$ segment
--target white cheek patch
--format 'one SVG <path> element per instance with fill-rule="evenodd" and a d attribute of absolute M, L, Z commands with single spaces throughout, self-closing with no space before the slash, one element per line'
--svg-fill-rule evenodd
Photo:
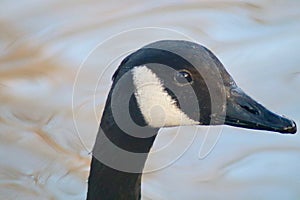
<path fill-rule="evenodd" d="M 163 127 L 185 125 L 194 125 L 200 123 L 191 119 L 176 106 L 176 103 L 171 97 L 164 89 L 164 87 L 159 78 L 146 66 L 138 66 L 133 68 L 132 72 L 133 76 L 133 82 L 136 89 L 135 91 L 135 95 L 138 105 L 145 120 L 149 126 L 154 127 Z"/>

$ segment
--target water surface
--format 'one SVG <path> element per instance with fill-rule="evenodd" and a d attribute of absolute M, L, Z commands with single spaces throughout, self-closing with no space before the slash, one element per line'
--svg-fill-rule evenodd
<path fill-rule="evenodd" d="M 0 96 L 1 100 L 0 113 L 0 199 L 84 199 L 86 192 L 86 182 L 89 171 L 90 156 L 89 152 L 92 147 L 110 83 L 110 77 L 120 61 L 125 55 L 149 42 L 161 39 L 184 39 L 193 40 L 206 46 L 216 53 L 238 84 L 249 94 L 275 112 L 286 115 L 300 123 L 300 56 L 300 2 L 291 0 L 285 1 L 258 0 L 184 1 L 115 1 L 42 1 L 27 0 L 17 4 L 10 1 L 2 1 L 0 8 Z M 273 199 L 300 199 L 300 139 L 298 135 L 283 135 L 260 131 L 253 131 L 227 127 L 216 127 L 209 129 L 205 127 L 184 127 L 163 129 L 155 143 L 146 170 L 160 169 L 143 175 L 143 199 Z M 210 150 L 218 137 L 218 143 Z"/>

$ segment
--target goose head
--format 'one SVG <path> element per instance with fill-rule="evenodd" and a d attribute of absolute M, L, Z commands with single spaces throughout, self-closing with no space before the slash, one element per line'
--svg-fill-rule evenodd
<path fill-rule="evenodd" d="M 113 85 L 111 91 L 111 105 L 113 117 L 126 132 L 133 134 L 140 131 L 140 127 L 149 127 L 156 128 L 186 125 L 227 125 L 251 129 L 272 131 L 282 133 L 294 133 L 297 131 L 295 122 L 283 116 L 273 113 L 246 94 L 235 82 L 219 60 L 210 50 L 196 43 L 185 41 L 164 40 L 152 43 L 136 51 L 124 59 L 113 76 Z M 144 137 L 139 134 L 137 137 Z"/>
<path fill-rule="evenodd" d="M 141 199 L 141 177 L 146 159 L 154 141 L 159 128 L 186 125 L 227 125 L 252 129 L 273 131 L 283 133 L 296 133 L 296 123 L 288 118 L 273 113 L 244 93 L 237 85 L 213 53 L 201 45 L 185 41 L 173 41 L 167 40 L 152 43 L 127 56 L 113 75 L 113 83 L 107 99 L 93 151 L 88 187 L 87 199 Z"/>

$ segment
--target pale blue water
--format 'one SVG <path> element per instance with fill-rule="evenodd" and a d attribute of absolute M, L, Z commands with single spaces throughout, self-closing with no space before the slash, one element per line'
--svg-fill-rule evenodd
<path fill-rule="evenodd" d="M 238 1 L 162 1 L 158 2 L 126 1 L 65 1 L 34 1 L 28 0 L 17 4 L 10 1 L 2 1 L 0 8 L 0 96 L 1 100 L 0 113 L 0 199 L 84 199 L 90 159 L 88 152 L 92 147 L 103 107 L 110 84 L 111 75 L 122 58 L 132 51 L 152 41 L 163 39 L 182 39 L 193 40 L 205 45 L 216 53 L 235 80 L 247 93 L 273 111 L 290 117 L 300 124 L 300 69 L 299 65 L 300 37 L 300 2 L 291 0 L 285 1 L 258 0 Z M 184 127 L 179 129 L 169 128 L 161 131 L 150 156 L 145 171 L 154 171 L 143 176 L 143 199 L 149 199 L 295 199 L 300 199 L 300 135 L 283 135 L 261 131 L 253 131 L 227 127 L 205 128 Z M 197 129 L 196 139 L 194 134 Z"/>

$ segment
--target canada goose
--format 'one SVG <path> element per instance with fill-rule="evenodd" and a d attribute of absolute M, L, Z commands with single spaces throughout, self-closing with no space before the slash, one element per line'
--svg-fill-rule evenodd
<path fill-rule="evenodd" d="M 152 43 L 140 49 L 128 56 L 123 60 L 113 76 L 113 82 L 108 96 L 94 147 L 88 184 L 87 200 L 135 200 L 141 198 L 141 178 L 144 165 L 159 128 L 183 125 L 227 125 L 252 129 L 273 131 L 283 133 L 296 133 L 296 125 L 294 121 L 278 115 L 274 114 L 245 94 L 237 85 L 214 54 L 206 48 L 198 44 L 186 41 L 179 41 L 165 40 Z"/>

